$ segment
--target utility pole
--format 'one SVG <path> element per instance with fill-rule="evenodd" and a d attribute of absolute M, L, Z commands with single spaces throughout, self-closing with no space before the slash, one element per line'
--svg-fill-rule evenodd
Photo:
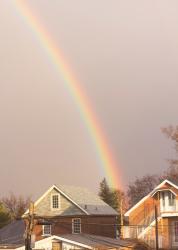
<path fill-rule="evenodd" d="M 120 225 L 121 223 L 120 232 L 120 238 L 123 238 L 123 226 L 124 228 L 123 223 L 124 223 L 123 216 L 123 199 L 121 194 L 120 207 Z"/>
<path fill-rule="evenodd" d="M 32 249 L 31 242 L 31 237 L 33 232 L 34 224 L 34 204 L 35 203 L 31 202 L 29 208 L 29 214 L 27 216 L 26 228 L 25 237 L 25 250 L 30 250 Z"/>
<path fill-rule="evenodd" d="M 156 245 L 155 243 L 156 247 L 156 250 L 159 250 L 159 243 L 158 228 L 158 216 L 157 205 L 155 205 L 155 241 Z"/>
<path fill-rule="evenodd" d="M 35 216 L 34 209 L 34 204 L 32 201 L 29 206 L 29 213 L 27 214 L 26 221 L 25 239 L 25 250 L 33 250 L 31 249 L 35 247 L 35 235 L 33 234 L 33 230 L 35 225 L 51 225 L 51 222 L 47 221 L 45 221 L 42 217 L 42 221 L 40 218 L 40 217 Z"/>

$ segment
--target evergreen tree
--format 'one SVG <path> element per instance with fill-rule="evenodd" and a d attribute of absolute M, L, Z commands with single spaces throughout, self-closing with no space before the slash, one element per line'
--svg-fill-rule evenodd
<path fill-rule="evenodd" d="M 99 194 L 99 195 L 101 199 L 109 205 L 120 213 L 120 212 L 121 198 L 123 202 L 124 199 L 125 201 L 124 194 L 121 190 L 115 189 L 110 188 L 105 178 L 101 181 L 100 185 Z M 125 205 L 125 202 L 124 203 Z"/>
<path fill-rule="evenodd" d="M 126 212 L 127 208 L 127 203 L 126 199 L 125 194 L 124 192 L 118 189 L 116 189 L 110 188 L 105 178 L 101 181 L 100 185 L 99 194 L 100 198 L 114 209 L 118 212 L 118 222 L 116 223 L 123 223 L 123 221 L 121 221 L 121 217 L 123 220 L 123 214 Z"/>
<path fill-rule="evenodd" d="M 108 204 L 111 205 L 112 202 L 110 201 L 112 200 L 111 195 L 111 191 L 107 182 L 105 178 L 101 181 L 100 186 L 99 195 L 102 200 Z"/>

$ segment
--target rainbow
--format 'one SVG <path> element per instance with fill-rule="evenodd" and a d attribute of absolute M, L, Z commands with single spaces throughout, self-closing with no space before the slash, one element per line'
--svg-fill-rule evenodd
<path fill-rule="evenodd" d="M 52 38 L 43 25 L 42 25 L 37 17 L 27 4 L 27 1 L 19 0 L 14 1 L 17 12 L 24 20 L 30 28 L 47 54 L 49 58 L 53 64 L 56 68 L 57 72 L 63 77 L 64 83 L 67 89 L 71 94 L 75 101 L 81 114 L 82 119 L 83 119 L 95 145 L 98 156 L 101 162 L 102 169 L 103 169 L 107 180 L 110 186 L 116 188 L 122 188 L 121 179 L 121 172 L 113 158 L 111 151 L 108 146 L 105 136 L 95 114 L 92 109 L 88 99 L 81 86 L 74 76 L 74 74 L 68 65 L 62 52 L 52 39 Z"/>

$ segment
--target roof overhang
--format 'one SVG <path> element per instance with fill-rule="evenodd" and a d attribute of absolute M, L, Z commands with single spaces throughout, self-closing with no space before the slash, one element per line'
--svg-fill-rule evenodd
<path fill-rule="evenodd" d="M 157 186 L 156 186 L 154 190 L 149 193 L 149 194 L 144 197 L 137 203 L 127 211 L 124 215 L 125 216 L 129 216 L 131 212 L 135 209 L 149 197 L 151 197 L 152 193 L 157 190 L 161 188 L 165 183 L 166 185 L 166 183 L 170 185 L 176 189 L 178 190 L 178 186 L 173 183 L 170 181 L 166 179 Z"/>
<path fill-rule="evenodd" d="M 93 247 L 89 245 L 78 242 L 79 241 L 71 240 L 67 239 L 67 238 L 54 235 L 51 236 L 46 238 L 35 242 L 35 248 L 37 248 L 38 249 L 40 245 L 44 245 L 48 243 L 49 242 L 57 242 L 55 241 L 64 242 L 70 244 L 75 245 L 79 247 L 90 249 L 93 249 Z M 19 250 L 23 250 L 24 248 L 24 246 L 20 247 L 15 249 Z"/>
<path fill-rule="evenodd" d="M 176 196 L 178 195 L 173 191 L 174 190 L 168 189 L 164 188 L 166 189 L 158 189 L 153 191 L 151 195 L 152 198 L 156 193 L 160 192 L 169 191 Z"/>

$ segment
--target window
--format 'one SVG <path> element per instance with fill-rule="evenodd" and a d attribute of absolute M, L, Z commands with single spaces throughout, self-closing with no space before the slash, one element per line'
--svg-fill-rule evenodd
<path fill-rule="evenodd" d="M 43 225 L 43 233 L 41 233 L 45 236 L 46 235 L 51 235 L 51 225 Z"/>
<path fill-rule="evenodd" d="M 52 199 L 51 203 L 52 201 L 52 207 L 51 205 L 52 209 L 59 209 L 59 200 L 60 196 L 57 194 L 53 195 L 52 194 Z"/>
<path fill-rule="evenodd" d="M 174 197 L 173 193 L 169 192 L 168 195 L 169 202 L 169 206 L 174 206 L 175 202 L 174 204 L 175 200 L 175 195 Z"/>
<path fill-rule="evenodd" d="M 162 192 L 162 204 L 164 208 L 165 206 L 165 192 Z"/>
<path fill-rule="evenodd" d="M 77 219 L 73 219 L 72 222 L 72 233 L 78 234 L 81 233 L 81 219 L 79 218 L 75 218 Z"/>

